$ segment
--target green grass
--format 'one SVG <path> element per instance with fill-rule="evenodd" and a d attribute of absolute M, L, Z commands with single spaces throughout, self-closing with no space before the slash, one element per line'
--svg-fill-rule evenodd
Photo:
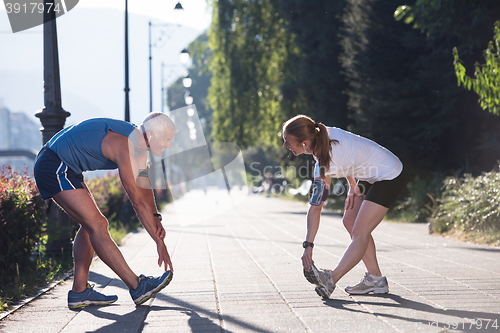
<path fill-rule="evenodd" d="M 142 226 L 139 221 L 134 222 L 136 223 L 130 223 L 126 225 L 125 225 L 118 223 L 114 223 L 110 226 L 109 230 L 111 238 L 113 239 L 118 246 L 122 246 L 122 240 L 128 233 L 137 231 Z"/>
<path fill-rule="evenodd" d="M 32 270 L 20 271 L 15 279 L 15 283 L 5 284 L 0 291 L 0 312 L 6 311 L 12 305 L 26 296 L 33 296 L 37 294 L 37 289 L 57 280 L 63 274 L 71 272 L 73 265 L 73 260 L 71 255 L 68 254 L 63 257 L 43 259 L 41 258 L 36 258 L 36 269 Z M 110 227 L 109 231 L 112 238 L 117 245 L 121 245 L 123 238 L 130 232 L 136 231 L 140 227 L 140 223 L 135 223 L 134 225 Z"/>
<path fill-rule="evenodd" d="M 447 231 L 441 234 L 440 235 L 462 241 L 491 246 L 500 247 L 500 232 L 496 231 L 496 232 L 487 233 L 478 231 L 463 231 L 455 229 Z"/>
<path fill-rule="evenodd" d="M 440 192 L 436 191 L 436 186 L 441 176 L 434 176 L 429 180 L 425 181 L 427 187 L 411 186 L 410 197 L 395 203 L 386 216 L 383 221 L 399 223 L 431 222 L 431 226 L 434 233 L 442 236 L 470 242 L 492 246 L 500 246 L 500 172 L 488 172 L 476 177 L 466 174 L 462 177 L 448 177 L 441 181 L 442 187 Z M 329 197 L 323 208 L 335 211 L 343 215 L 344 197 Z M 277 195 L 270 194 L 274 197 L 278 197 L 288 200 L 307 202 L 307 196 Z M 432 188 L 432 196 L 426 193 L 424 188 Z M 425 182 L 416 180 L 412 183 L 420 184 Z"/>
<path fill-rule="evenodd" d="M 119 246 L 123 245 L 122 244 L 122 240 L 128 233 L 128 232 L 125 228 L 121 228 L 117 229 L 118 228 L 111 227 L 109 230 L 110 235 L 114 242 Z"/>
<path fill-rule="evenodd" d="M 498 235 L 500 231 L 500 172 L 489 172 L 476 177 L 466 173 L 462 178 L 454 177 L 448 177 L 445 181 L 444 191 L 438 201 L 438 205 L 434 210 L 431 218 L 431 222 L 433 230 L 438 233 L 444 233 L 450 231 L 459 231 L 470 235 L 478 234 L 489 235 L 488 239 L 493 235 Z"/>
<path fill-rule="evenodd" d="M 14 282 L 3 284 L 4 277 L 2 275 L 2 288 L 0 291 L 0 312 L 8 310 L 9 306 L 26 296 L 31 296 L 36 295 L 37 289 L 57 280 L 59 276 L 70 271 L 72 268 L 72 259 L 69 254 L 62 257 L 56 258 L 50 258 L 43 260 L 39 258 L 36 259 L 35 269 L 20 270 L 17 266 L 17 275 L 14 279 Z"/>

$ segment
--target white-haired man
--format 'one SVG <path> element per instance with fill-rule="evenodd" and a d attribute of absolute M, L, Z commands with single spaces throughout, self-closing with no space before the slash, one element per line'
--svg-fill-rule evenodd
<path fill-rule="evenodd" d="M 74 219 L 80 226 L 74 241 L 73 249 L 74 265 L 74 280 L 72 289 L 68 294 L 68 307 L 79 308 L 89 305 L 108 305 L 118 300 L 115 295 L 107 296 L 95 291 L 88 281 L 89 270 L 94 253 L 120 277 L 127 286 L 136 305 L 142 304 L 166 286 L 172 280 L 173 268 L 164 240 L 165 233 L 150 185 L 146 165 L 149 151 L 159 157 L 165 149 L 170 148 L 170 143 L 177 129 L 169 117 L 162 113 L 156 112 L 148 115 L 139 127 L 124 121 L 106 118 L 92 118 L 66 128 L 57 133 L 40 151 L 35 162 L 34 175 L 38 188 L 44 199 L 52 199 Z M 83 179 L 82 171 L 117 169 L 119 176 L 140 221 L 157 245 L 158 265 L 164 265 L 165 272 L 161 277 L 155 278 L 135 274 L 128 265 L 120 251 L 110 236 L 108 230 L 108 222 L 98 208 Z"/>

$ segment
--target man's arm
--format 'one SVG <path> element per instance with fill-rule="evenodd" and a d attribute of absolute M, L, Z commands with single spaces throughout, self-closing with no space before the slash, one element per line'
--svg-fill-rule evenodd
<path fill-rule="evenodd" d="M 134 208 L 141 223 L 152 238 L 156 242 L 159 258 L 158 263 L 160 267 L 163 262 L 166 271 L 168 266 L 173 271 L 169 255 L 163 240 L 164 236 L 164 232 L 159 232 L 158 224 L 162 225 L 158 217 L 153 214 L 158 214 L 155 200 L 153 192 L 151 188 L 146 188 L 138 185 L 147 181 L 149 185 L 149 180 L 144 177 L 139 177 L 139 164 L 137 159 L 134 154 L 132 142 L 127 137 L 114 133 L 109 133 L 103 141 L 103 152 L 104 156 L 115 162 L 118 166 L 121 181 Z M 141 168 L 146 167 L 141 165 Z"/>

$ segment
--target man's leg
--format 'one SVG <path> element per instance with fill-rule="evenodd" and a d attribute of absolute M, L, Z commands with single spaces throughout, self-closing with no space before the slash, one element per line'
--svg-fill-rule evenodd
<path fill-rule="evenodd" d="M 81 226 L 77 233 L 75 238 L 73 247 L 74 267 L 74 271 L 73 292 L 78 293 L 83 292 L 86 288 L 88 280 L 89 269 L 93 258 L 94 253 L 94 249 L 91 244 L 89 236 L 85 229 Z"/>
<path fill-rule="evenodd" d="M 378 264 L 378 261 L 376 255 L 376 250 L 375 243 L 370 233 L 369 237 L 367 249 L 362 259 L 367 269 L 368 273 L 374 276 L 381 276 L 382 274 Z M 355 196 L 354 205 L 352 209 L 345 211 L 343 218 L 343 223 L 346 229 L 352 237 L 352 230 L 357 216 L 364 198 L 364 196 L 361 197 Z"/>
<path fill-rule="evenodd" d="M 87 233 L 91 245 L 101 260 L 107 265 L 119 276 L 129 289 L 136 289 L 139 283 L 138 278 L 129 267 L 118 248 L 109 235 L 107 219 L 100 212 L 88 190 L 84 189 L 74 189 L 60 192 L 53 196 L 53 200 L 57 202 L 76 222 L 80 223 Z M 78 253 L 75 257 L 75 268 L 83 269 L 90 264 L 88 261 L 88 253 L 90 253 L 89 244 L 85 239 L 83 233 L 78 240 L 77 249 Z M 83 281 L 79 281 L 74 284 L 80 288 Z M 83 278 L 84 272 L 80 271 L 78 279 Z"/>

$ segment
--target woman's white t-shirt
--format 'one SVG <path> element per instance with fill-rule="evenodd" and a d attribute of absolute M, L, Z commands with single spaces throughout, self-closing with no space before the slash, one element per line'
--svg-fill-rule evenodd
<path fill-rule="evenodd" d="M 402 171 L 403 166 L 399 158 L 387 149 L 383 147 L 371 140 L 335 127 L 327 127 L 329 138 L 338 141 L 338 143 L 332 143 L 330 153 L 331 159 L 330 168 L 325 173 L 325 175 L 330 175 L 335 178 L 339 178 L 352 176 L 360 180 L 366 181 L 372 184 L 378 181 L 395 179 Z M 320 177 L 319 163 L 315 155 L 316 163 L 314 173 L 315 178 Z"/>

